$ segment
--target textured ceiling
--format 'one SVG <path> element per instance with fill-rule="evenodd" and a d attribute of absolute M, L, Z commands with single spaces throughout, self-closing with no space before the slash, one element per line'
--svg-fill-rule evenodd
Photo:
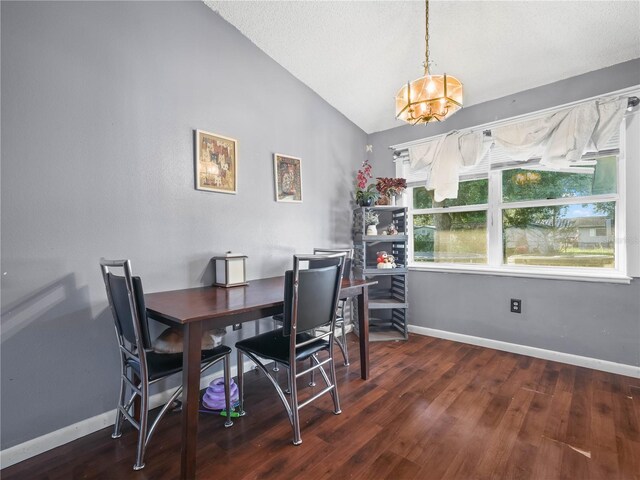
<path fill-rule="evenodd" d="M 366 132 L 371 133 L 403 125 L 394 116 L 394 96 L 403 83 L 421 76 L 424 57 L 424 3 L 419 1 L 219 1 L 207 0 L 206 4 L 233 25 L 266 53 Z M 460 79 L 464 85 L 465 106 L 476 104 L 632 59 L 640 57 L 640 1 L 431 1 L 430 6 L 430 57 L 435 62 L 432 73 L 448 73 Z"/>

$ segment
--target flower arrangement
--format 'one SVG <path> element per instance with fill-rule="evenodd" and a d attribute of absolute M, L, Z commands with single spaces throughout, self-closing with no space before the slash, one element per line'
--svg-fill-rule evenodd
<path fill-rule="evenodd" d="M 370 178 L 373 178 L 371 173 L 372 167 L 366 159 L 362 164 L 361 168 L 358 171 L 356 178 L 356 184 L 357 188 L 361 189 L 365 188 Z"/>
<path fill-rule="evenodd" d="M 366 206 L 370 205 L 379 198 L 380 194 L 375 190 L 376 186 L 375 184 L 370 184 L 367 186 L 369 179 L 373 178 L 371 171 L 372 167 L 366 159 L 363 163 L 356 176 L 356 180 L 355 199 L 358 204 L 362 206 Z"/>
<path fill-rule="evenodd" d="M 382 196 L 391 197 L 402 193 L 406 188 L 406 179 L 402 178 L 377 177 L 376 189 Z"/>

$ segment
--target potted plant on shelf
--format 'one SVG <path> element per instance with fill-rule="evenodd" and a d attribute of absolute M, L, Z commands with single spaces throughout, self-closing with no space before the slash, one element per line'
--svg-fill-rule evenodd
<path fill-rule="evenodd" d="M 371 184 L 367 185 L 369 179 L 373 178 L 371 173 L 372 167 L 366 159 L 357 173 L 356 180 L 355 199 L 357 204 L 360 206 L 371 206 L 378 199 L 380 195 L 376 188 L 376 184 Z"/>
<path fill-rule="evenodd" d="M 379 215 L 373 211 L 367 210 L 364 215 L 364 220 L 366 228 L 366 235 L 377 235 L 377 231 L 376 226 L 379 222 Z"/>
<path fill-rule="evenodd" d="M 396 196 L 402 193 L 406 188 L 406 179 L 402 178 L 377 177 L 376 188 L 380 195 L 390 200 L 384 204 L 396 205 Z"/>

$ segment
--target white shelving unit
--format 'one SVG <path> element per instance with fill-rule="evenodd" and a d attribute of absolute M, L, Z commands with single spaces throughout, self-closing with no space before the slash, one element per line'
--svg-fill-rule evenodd
<path fill-rule="evenodd" d="M 356 207 L 353 212 L 354 264 L 354 273 L 357 277 L 377 280 L 378 284 L 369 289 L 369 341 L 408 340 L 407 321 L 407 280 L 406 255 L 408 238 L 406 233 L 407 217 L 407 207 L 389 206 Z M 368 210 L 379 214 L 381 232 L 393 223 L 399 234 L 394 235 L 366 235 L 365 214 Z M 385 251 L 394 256 L 397 267 L 392 269 L 378 269 L 376 260 L 378 251 Z"/>

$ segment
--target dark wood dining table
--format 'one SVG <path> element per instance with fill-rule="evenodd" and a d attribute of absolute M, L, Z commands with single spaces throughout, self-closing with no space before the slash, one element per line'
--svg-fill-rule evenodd
<path fill-rule="evenodd" d="M 284 276 L 272 278 L 253 280 L 247 285 L 228 288 L 216 287 L 202 287 L 145 294 L 145 302 L 150 317 L 165 324 L 182 328 L 184 333 L 183 364 L 183 404 L 181 428 L 182 445 L 181 456 L 181 479 L 195 479 L 200 380 L 200 354 L 202 333 L 210 329 L 225 327 L 272 316 L 283 311 Z M 366 381 L 369 377 L 369 342 L 368 287 L 377 282 L 363 279 L 345 280 L 341 283 L 340 298 L 356 298 L 358 323 L 361 378 Z"/>

